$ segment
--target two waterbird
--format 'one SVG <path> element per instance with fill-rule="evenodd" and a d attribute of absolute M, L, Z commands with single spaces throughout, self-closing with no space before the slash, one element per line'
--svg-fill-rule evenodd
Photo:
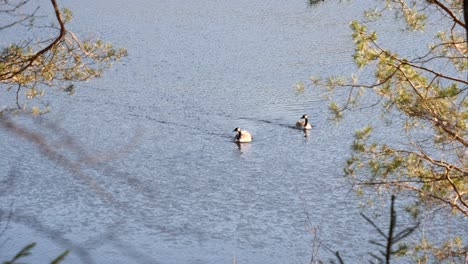
<path fill-rule="evenodd" d="M 237 133 L 234 139 L 234 142 L 238 143 L 242 143 L 251 142 L 253 138 L 251 134 L 247 131 L 246 130 L 242 130 L 238 127 L 237 127 L 232 131 Z M 311 129 L 312 127 L 308 120 L 308 117 L 305 113 L 300 119 L 300 120 L 296 122 L 296 128 L 300 129 L 307 130 Z"/>

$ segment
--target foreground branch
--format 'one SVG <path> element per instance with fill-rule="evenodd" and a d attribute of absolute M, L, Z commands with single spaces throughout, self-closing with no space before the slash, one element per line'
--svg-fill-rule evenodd
<path fill-rule="evenodd" d="M 50 50 L 65 37 L 66 31 L 66 30 L 61 14 L 60 10 L 56 1 L 57 0 L 51 0 L 51 2 L 53 6 L 56 18 L 60 26 L 60 28 L 59 35 L 47 46 L 41 50 L 39 51 L 28 59 L 25 65 L 18 70 L 13 72 L 8 72 L 0 75 L 0 80 L 4 81 L 12 78 L 28 69 L 40 56 L 44 54 Z"/>

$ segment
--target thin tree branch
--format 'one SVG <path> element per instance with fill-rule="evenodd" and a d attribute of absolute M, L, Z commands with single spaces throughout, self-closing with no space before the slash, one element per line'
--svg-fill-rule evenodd
<path fill-rule="evenodd" d="M 431 0 L 433 4 L 434 3 L 435 4 L 448 14 L 454 21 L 456 23 L 464 28 L 466 28 L 465 23 L 458 18 L 452 11 L 438 0 Z"/>
<path fill-rule="evenodd" d="M 468 217 L 468 210 L 464 209 L 465 208 L 460 207 L 460 205 L 444 198 L 429 192 L 426 192 L 417 187 L 411 186 L 412 185 L 401 184 L 401 182 L 397 181 L 394 181 L 390 182 L 386 182 L 389 183 L 393 186 L 397 187 L 401 189 L 406 189 L 414 191 L 418 193 L 423 196 L 427 196 L 434 199 L 449 205 L 457 209 L 457 211 L 461 212 L 463 215 Z M 363 183 L 359 183 L 356 185 L 381 185 L 381 182 L 365 182 Z"/>
<path fill-rule="evenodd" d="M 406 65 L 425 71 L 430 73 L 438 77 L 449 80 L 462 83 L 468 85 L 468 80 L 460 79 L 446 75 L 437 72 L 428 68 L 414 64 L 407 60 L 404 60 L 389 53 L 382 48 L 373 40 L 370 40 L 376 48 L 377 48 L 387 55 L 399 62 L 400 62 L 400 65 L 396 68 L 398 68 L 402 65 Z"/>
<path fill-rule="evenodd" d="M 436 119 L 429 119 L 435 126 L 439 127 L 456 140 L 463 144 L 466 147 L 468 147 L 468 142 L 467 142 L 459 135 L 455 132 L 448 128 L 444 123 L 444 122 L 439 120 L 439 116 L 434 113 L 431 108 L 427 107 L 426 107 L 431 113 L 431 115 Z M 419 93 L 419 92 L 416 87 L 409 78 L 409 77 L 406 76 L 405 72 L 400 69 L 399 69 L 401 73 L 405 76 L 406 80 L 410 85 L 418 96 L 425 101 L 427 100 Z"/>
<path fill-rule="evenodd" d="M 458 197 L 458 200 L 467 208 L 468 208 L 468 204 L 464 201 L 462 194 L 459 191 L 456 185 L 455 185 L 448 172 L 448 170 L 446 170 L 446 178 L 452 187 L 454 191 L 455 191 Z"/>
<path fill-rule="evenodd" d="M 396 213 L 394 209 L 395 196 L 393 194 L 391 197 L 390 220 L 389 229 L 387 237 L 386 254 L 385 253 L 386 260 L 386 264 L 390 264 L 390 259 L 392 252 L 393 239 L 393 235 L 394 229 L 396 225 Z"/>
<path fill-rule="evenodd" d="M 57 3 L 56 4 L 56 0 L 51 0 L 51 2 L 53 6 L 56 18 L 60 26 L 60 28 L 59 35 L 47 46 L 38 52 L 28 59 L 26 65 L 25 65 L 18 70 L 14 72 L 5 73 L 1 75 L 0 76 L 1 79 L 5 80 L 10 79 L 19 74 L 23 72 L 31 66 L 40 56 L 44 54 L 50 50 L 65 37 L 66 31 L 66 30 L 61 14 L 60 10 Z"/>

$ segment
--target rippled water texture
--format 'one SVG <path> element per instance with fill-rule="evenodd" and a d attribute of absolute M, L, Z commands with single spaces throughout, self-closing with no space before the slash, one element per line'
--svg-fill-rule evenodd
<path fill-rule="evenodd" d="M 82 160 L 80 173 L 74 173 L 48 158 L 31 144 L 1 130 L 2 156 L 0 162 L 2 221 L 11 207 L 11 220 L 6 231 L 0 238 L 0 251 L 13 252 L 32 241 L 39 242 L 32 259 L 41 264 L 66 249 L 73 250 L 66 263 L 188 263 L 276 263 L 308 263 L 312 252 L 312 237 L 307 227 L 318 226 L 320 238 L 349 259 L 360 260 L 366 252 L 366 242 L 371 236 L 371 229 L 358 214 L 358 200 L 341 174 L 354 130 L 378 117 L 378 113 L 361 112 L 337 126 L 331 123 L 326 112 L 327 103 L 313 86 L 300 92 L 293 87 L 311 75 L 339 74 L 353 69 L 351 58 L 353 47 L 347 22 L 360 17 L 364 3 L 326 1 L 312 8 L 306 1 L 149 1 L 102 1 L 63 1 L 75 14 L 69 28 L 83 38 L 89 32 L 128 50 L 129 56 L 104 74 L 103 78 L 77 85 L 77 94 L 71 97 L 57 97 L 47 118 L 52 124 L 17 119 L 20 124 L 39 129 L 63 146 L 62 152 L 73 161 Z M 236 145 L 232 142 L 235 126 L 249 130 L 255 138 L 251 144 Z M 306 138 L 303 132 L 291 127 L 303 113 L 309 114 L 314 128 Z M 417 44 L 408 41 L 409 50 Z M 70 149 L 64 142 L 76 144 Z"/>

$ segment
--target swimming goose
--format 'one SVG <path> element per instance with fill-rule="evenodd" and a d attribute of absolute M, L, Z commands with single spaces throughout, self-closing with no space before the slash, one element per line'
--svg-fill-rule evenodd
<path fill-rule="evenodd" d="M 300 120 L 296 122 L 296 126 L 297 128 L 307 130 L 312 128 L 311 124 L 308 121 L 308 117 L 305 113 L 300 119 L 304 119 L 305 120 Z"/>
<path fill-rule="evenodd" d="M 233 132 L 237 132 L 237 133 L 235 137 L 234 142 L 241 143 L 247 142 L 251 142 L 252 141 L 252 137 L 250 133 L 248 131 L 244 130 L 242 130 L 238 127 L 234 129 Z"/>

